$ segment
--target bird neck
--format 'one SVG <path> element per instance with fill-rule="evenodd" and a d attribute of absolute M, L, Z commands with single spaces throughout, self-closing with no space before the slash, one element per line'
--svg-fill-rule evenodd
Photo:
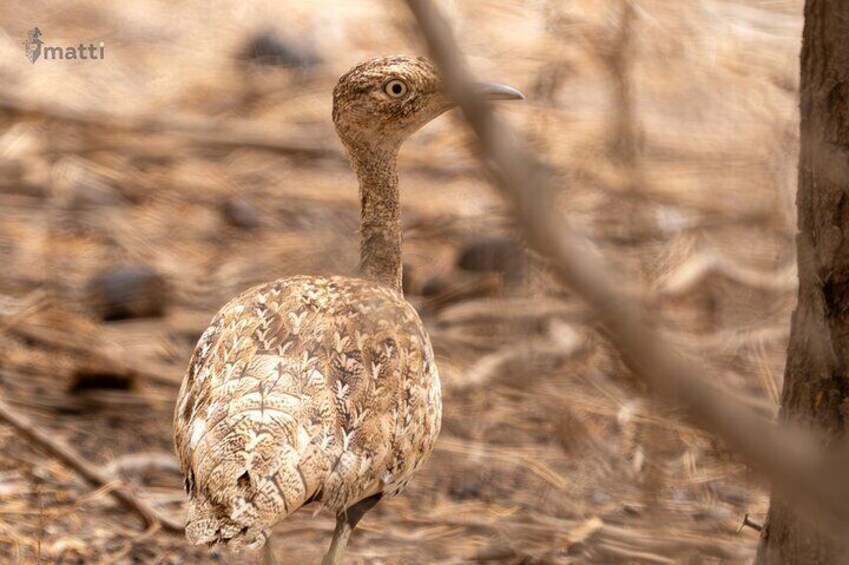
<path fill-rule="evenodd" d="M 401 263 L 402 236 L 397 169 L 396 165 L 398 149 L 391 147 L 383 148 L 365 147 L 350 151 L 352 164 L 358 178 L 361 205 L 360 246 L 360 259 L 359 270 L 363 277 L 389 287 L 401 293 L 402 261 Z"/>

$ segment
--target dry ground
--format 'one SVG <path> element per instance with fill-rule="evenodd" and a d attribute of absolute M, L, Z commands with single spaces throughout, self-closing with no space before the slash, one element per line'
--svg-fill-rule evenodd
<path fill-rule="evenodd" d="M 422 51 L 413 27 L 402 6 L 392 2 L 133 2 L 4 0 L 0 13 L 0 396 L 98 465 L 128 468 L 116 473 L 170 515 L 183 512 L 181 478 L 171 470 L 170 419 L 176 388 L 195 341 L 219 305 L 253 283 L 297 273 L 352 273 L 356 264 L 357 190 L 329 123 L 330 89 L 341 72 L 370 55 Z M 420 309 L 433 339 L 445 389 L 445 422 L 435 455 L 405 495 L 382 504 L 365 519 L 350 548 L 351 563 L 422 563 L 745 562 L 753 556 L 757 532 L 737 529 L 745 512 L 761 520 L 766 509 L 766 486 L 712 438 L 677 422 L 674 412 L 646 400 L 592 327 L 592 316 L 565 290 L 552 285 L 541 261 L 531 256 L 521 281 L 456 271 L 456 256 L 470 241 L 515 233 L 475 160 L 473 142 L 455 115 L 428 125 L 403 150 L 401 175 L 410 299 Z M 622 130 L 615 67 L 621 4 L 612 0 L 443 2 L 479 75 L 508 82 L 528 92 L 528 103 L 501 109 L 564 181 L 556 204 L 654 298 L 658 323 L 681 350 L 704 357 L 732 394 L 742 395 L 774 417 L 795 290 L 793 199 L 797 143 L 797 58 L 802 21 L 800 0 L 638 0 L 624 75 L 635 105 Z M 69 469 L 0 425 L 0 563 L 250 563 L 253 558 L 188 548 L 180 536 L 145 529 L 103 489 L 93 489 Z M 86 283 L 103 270 L 129 264 L 149 266 L 164 278 L 168 303 L 164 317 L 99 322 Z M 283 563 L 314 563 L 329 542 L 333 518 L 301 511 L 275 529 L 277 553 Z M 236 58 L 249 35 L 270 28 L 319 54 L 325 63 L 301 70 L 257 65 Z M 27 62 L 19 41 L 37 24 L 49 45 L 105 41 L 104 62 Z M 622 160 L 613 149 L 622 131 L 635 133 L 636 161 Z M 133 468 L 131 454 L 151 454 L 158 467 Z M 245 211 L 254 229 L 234 225 L 232 207 Z"/>

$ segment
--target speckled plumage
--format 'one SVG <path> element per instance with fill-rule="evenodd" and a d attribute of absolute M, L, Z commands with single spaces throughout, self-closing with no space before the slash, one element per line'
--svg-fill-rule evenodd
<path fill-rule="evenodd" d="M 439 382 L 430 342 L 414 309 L 394 290 L 357 279 L 338 277 L 292 277 L 253 288 L 223 307 L 201 338 L 182 387 L 175 417 L 175 444 L 190 496 L 187 536 L 196 544 L 227 540 L 236 545 L 263 543 L 268 527 L 313 499 L 336 513 L 377 492 L 398 493 L 429 455 L 439 430 L 441 411 Z"/>
<path fill-rule="evenodd" d="M 335 90 L 333 118 L 359 180 L 362 209 L 360 278 L 299 276 L 279 280 L 250 289 L 221 309 L 198 343 L 179 394 L 174 419 L 174 441 L 190 501 L 186 535 L 192 543 L 227 543 L 236 547 L 263 545 L 273 524 L 311 501 L 340 514 L 356 503 L 380 492 L 390 496 L 402 490 L 431 452 L 441 424 L 441 389 L 429 339 L 415 311 L 401 293 L 401 230 L 395 157 L 405 137 L 450 107 L 440 88 L 435 68 L 424 59 L 393 57 L 364 62 L 342 77 Z M 409 96 L 392 100 L 383 85 L 394 76 L 409 83 Z M 334 535 L 333 562 L 338 562 L 342 551 L 335 551 L 336 539 L 348 537 Z"/>
<path fill-rule="evenodd" d="M 452 107 L 452 103 L 443 91 L 437 70 L 432 63 L 423 58 L 397 56 L 370 60 L 357 65 L 341 77 L 334 91 L 333 119 L 339 136 L 345 146 L 359 181 L 361 205 L 361 252 L 360 271 L 364 277 L 401 290 L 401 246 L 402 238 L 396 163 L 398 151 L 406 138 L 428 122 Z M 399 100 L 388 98 L 382 88 L 391 78 L 400 78 L 410 85 L 411 95 Z"/>

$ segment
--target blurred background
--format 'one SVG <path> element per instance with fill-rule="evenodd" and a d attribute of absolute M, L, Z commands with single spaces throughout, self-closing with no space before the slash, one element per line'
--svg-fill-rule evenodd
<path fill-rule="evenodd" d="M 414 23 L 401 2 L 363 0 L 252 2 L 142 0 L 126 3 L 3 0 L 0 17 L 0 397 L 119 480 L 136 485 L 144 499 L 174 517 L 182 517 L 184 496 L 172 453 L 171 417 L 177 389 L 195 342 L 219 306 L 250 285 L 296 273 L 356 273 L 358 210 L 357 187 L 330 121 L 331 91 L 339 75 L 364 58 L 400 53 L 424 54 Z M 476 159 L 474 141 L 454 112 L 432 123 L 406 143 L 400 162 L 405 243 L 405 291 L 431 333 L 445 390 L 445 422 L 434 455 L 404 495 L 381 504 L 363 522 L 349 549 L 350 563 L 744 562 L 754 556 L 758 532 L 739 528 L 746 513 L 761 522 L 766 511 L 766 485 L 707 435 L 680 423 L 668 409 L 650 402 L 595 331 L 591 314 L 548 275 L 545 262 L 526 250 Z M 794 248 L 798 65 L 802 19 L 801 0 L 489 0 L 441 2 L 478 76 L 517 86 L 529 100 L 498 107 L 562 182 L 555 205 L 650 296 L 663 334 L 681 350 L 703 356 L 729 389 L 772 418 L 777 408 L 796 282 Z M 149 531 L 109 495 L 110 486 L 94 490 L 72 471 L 0 424 L 0 563 L 242 563 L 253 558 L 188 547 L 180 535 Z M 334 519 L 306 510 L 278 524 L 276 549 L 294 563 L 316 563 L 328 545 Z M 103 60 L 28 60 L 23 43 L 37 26 L 45 46 L 105 45 Z"/>

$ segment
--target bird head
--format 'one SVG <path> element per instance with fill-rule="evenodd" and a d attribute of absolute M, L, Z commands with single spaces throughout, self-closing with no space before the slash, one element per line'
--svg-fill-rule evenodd
<path fill-rule="evenodd" d="M 438 70 L 434 64 L 422 57 L 395 56 L 372 59 L 358 64 L 342 76 L 334 90 L 333 101 L 333 119 L 339 136 L 348 149 L 397 150 L 407 137 L 438 116 L 455 106 L 445 90 Z M 524 95 L 517 89 L 497 83 L 484 83 L 479 86 L 481 94 L 487 99 L 498 100 L 524 99 Z"/>

